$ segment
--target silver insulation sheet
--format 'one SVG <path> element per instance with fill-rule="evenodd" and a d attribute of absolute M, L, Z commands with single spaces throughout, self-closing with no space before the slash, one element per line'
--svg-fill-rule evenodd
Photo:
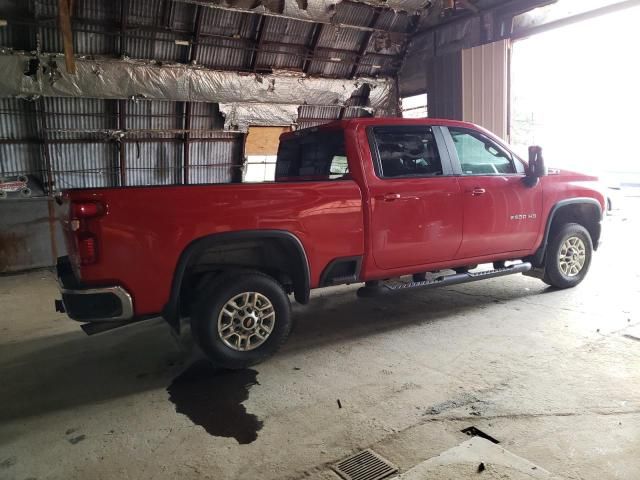
<path fill-rule="evenodd" d="M 67 74 L 62 55 L 35 55 L 8 52 L 0 55 L 0 97 L 75 97 L 113 99 L 146 99 L 195 102 L 318 105 L 343 105 L 364 84 L 368 84 L 371 90 L 369 106 L 376 110 L 386 110 L 393 101 L 391 83 L 389 79 L 360 78 L 351 80 L 308 77 L 284 72 L 267 75 L 212 70 L 180 64 L 167 64 L 159 65 L 152 62 L 124 59 L 76 59 L 76 74 Z"/>
<path fill-rule="evenodd" d="M 225 122 L 224 126 L 225 130 L 234 130 L 247 131 L 250 125 L 257 126 L 287 126 L 296 124 L 298 119 L 298 105 L 292 104 L 275 104 L 253 103 L 219 103 L 220 112 L 225 116 Z"/>
<path fill-rule="evenodd" d="M 323 23 L 332 23 L 333 18 L 336 13 L 337 7 L 344 0 L 219 0 L 175 0 L 180 2 L 201 5 L 207 7 L 242 11 L 266 15 L 272 15 L 299 20 Z M 355 0 L 355 2 L 377 7 L 382 7 L 397 11 L 402 11 L 410 13 L 419 13 L 432 5 L 433 0 Z"/>
<path fill-rule="evenodd" d="M 274 0 L 176 0 L 180 2 L 199 5 L 207 7 L 241 11 L 267 15 L 275 15 L 298 20 L 325 23 L 329 23 L 336 11 L 336 5 L 343 0 L 286 0 L 282 1 Z"/>

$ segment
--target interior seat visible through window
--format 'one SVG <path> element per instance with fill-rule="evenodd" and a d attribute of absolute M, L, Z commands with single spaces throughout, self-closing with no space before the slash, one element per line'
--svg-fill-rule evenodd
<path fill-rule="evenodd" d="M 340 130 L 319 130 L 302 133 L 298 136 L 291 136 L 282 141 L 279 148 L 276 166 L 275 180 L 280 182 L 287 181 L 308 181 L 341 180 L 350 178 L 348 163 L 344 142 L 344 132 Z"/>
<path fill-rule="evenodd" d="M 374 130 L 376 144 L 380 161 L 381 176 L 386 177 L 417 176 L 434 176 L 443 174 L 442 166 L 434 136 L 429 127 L 382 127 Z"/>
<path fill-rule="evenodd" d="M 464 129 L 450 127 L 449 131 L 452 137 L 458 156 L 460 162 L 463 175 L 499 175 L 516 173 L 515 166 L 511 155 L 494 142 L 479 133 Z"/>

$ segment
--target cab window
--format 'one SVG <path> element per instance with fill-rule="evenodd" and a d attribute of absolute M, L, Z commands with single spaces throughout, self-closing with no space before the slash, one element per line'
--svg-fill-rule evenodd
<path fill-rule="evenodd" d="M 463 175 L 499 175 L 516 173 L 516 169 L 511 154 L 483 135 L 477 132 L 470 130 L 450 127 L 449 130 L 460 162 Z"/>
<path fill-rule="evenodd" d="M 385 178 L 420 176 L 438 176 L 443 175 L 442 164 L 433 132 L 431 128 L 426 126 L 412 127 L 398 126 L 400 127 L 378 127 L 373 129 L 373 139 L 375 143 L 377 158 L 376 170 L 380 177 Z"/>
<path fill-rule="evenodd" d="M 302 181 L 339 180 L 349 178 L 349 170 L 344 141 L 344 134 L 343 130 L 327 131 L 318 130 L 299 135 L 290 137 L 280 143 L 277 157 L 275 181 Z"/>

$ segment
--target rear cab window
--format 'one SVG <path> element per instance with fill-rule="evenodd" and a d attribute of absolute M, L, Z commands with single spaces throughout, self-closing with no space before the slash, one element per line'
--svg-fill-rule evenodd
<path fill-rule="evenodd" d="M 318 130 L 296 136 L 291 136 L 281 141 L 278 151 L 276 167 L 275 180 L 280 182 L 293 181 L 308 181 L 341 180 L 350 178 L 348 162 L 345 149 L 344 130 Z"/>

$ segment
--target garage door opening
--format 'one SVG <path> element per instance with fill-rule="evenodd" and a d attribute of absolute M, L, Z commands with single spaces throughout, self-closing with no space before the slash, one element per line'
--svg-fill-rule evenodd
<path fill-rule="evenodd" d="M 640 66 L 637 61 L 637 46 L 640 42 L 640 7 L 634 7 L 546 32 L 514 42 L 512 52 L 511 77 L 511 142 L 526 159 L 527 145 L 538 144 L 543 147 L 548 165 L 557 167 L 598 174 L 608 183 L 617 182 L 640 185 L 640 160 L 638 156 L 636 128 L 640 111 Z"/>

